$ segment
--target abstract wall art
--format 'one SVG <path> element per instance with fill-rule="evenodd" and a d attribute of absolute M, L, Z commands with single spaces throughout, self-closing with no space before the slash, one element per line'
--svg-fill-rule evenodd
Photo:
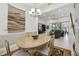
<path fill-rule="evenodd" d="M 13 6 L 9 5 L 8 6 L 8 32 L 10 33 L 21 32 L 25 31 L 25 11 L 19 9 Z"/>

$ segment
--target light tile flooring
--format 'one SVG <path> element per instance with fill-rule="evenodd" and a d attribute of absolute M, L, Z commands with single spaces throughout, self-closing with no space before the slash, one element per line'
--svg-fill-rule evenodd
<path fill-rule="evenodd" d="M 64 37 L 62 37 L 59 39 L 55 39 L 54 41 L 54 45 L 60 47 L 71 50 L 71 54 L 74 55 L 73 52 L 74 54 L 73 49 L 74 36 L 72 30 L 71 33 L 70 31 L 68 35 L 67 33 Z"/>

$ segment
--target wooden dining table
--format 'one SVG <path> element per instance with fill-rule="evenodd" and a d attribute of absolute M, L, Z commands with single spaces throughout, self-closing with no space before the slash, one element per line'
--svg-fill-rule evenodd
<path fill-rule="evenodd" d="M 33 37 L 26 37 L 22 39 L 18 39 L 16 43 L 18 47 L 27 49 L 31 56 L 32 55 L 33 56 L 39 47 L 44 45 L 48 43 L 50 40 L 50 36 L 45 35 L 43 34 L 44 35 L 40 35 L 39 34 L 38 39 L 33 39 Z"/>

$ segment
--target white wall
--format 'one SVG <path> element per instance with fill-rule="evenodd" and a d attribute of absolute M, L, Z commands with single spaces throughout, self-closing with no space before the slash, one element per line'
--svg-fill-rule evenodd
<path fill-rule="evenodd" d="M 28 9 L 23 6 L 20 5 L 22 4 L 11 3 L 13 4 L 10 3 L 9 5 L 12 5 L 13 6 L 20 9 L 25 11 L 25 21 L 26 19 L 25 24 L 25 32 L 38 32 L 38 19 L 34 17 L 31 17 L 28 12 Z M 8 25 L 7 27 L 8 23 L 8 3 L 7 5 L 6 3 L 2 4 L 4 3 L 0 4 L 0 34 L 3 33 L 1 34 L 6 33 L 7 33 L 7 29 Z"/>
<path fill-rule="evenodd" d="M 25 22 L 25 32 L 38 32 L 38 18 L 34 17 L 31 17 L 29 14 L 29 9 L 26 8 L 28 7 L 24 8 L 26 7 L 20 4 L 12 3 L 13 4 L 9 4 L 16 7 L 25 11 L 26 15 L 25 16 L 26 21 Z"/>
<path fill-rule="evenodd" d="M 6 40 L 9 40 L 10 43 L 10 45 L 16 44 L 16 41 L 17 39 L 21 39 L 22 38 L 23 39 L 25 37 L 26 34 L 25 32 L 38 32 L 38 19 L 37 18 L 32 17 L 28 14 L 28 9 L 27 8 L 24 8 L 24 6 L 21 6 L 20 4 L 9 4 L 16 7 L 17 8 L 21 9 L 25 11 L 25 19 L 26 21 L 25 21 L 25 32 L 20 32 L 20 33 L 9 33 L 7 32 L 7 28 L 8 26 L 7 25 L 8 25 L 8 4 L 5 3 L 0 3 L 0 54 L 3 53 L 4 51 L 2 51 L 3 49 L 1 50 L 1 48 L 2 48 L 6 46 L 4 45 L 4 41 L 6 39 Z"/>
<path fill-rule="evenodd" d="M 41 19 L 40 20 L 39 18 L 38 23 L 47 24 L 47 22 L 45 20 Z"/>
<path fill-rule="evenodd" d="M 23 7 L 25 7 L 20 5 L 20 4 L 9 4 L 16 7 L 17 8 L 21 9 L 20 9 L 25 11 L 25 20 L 27 20 L 25 21 L 25 32 L 20 32 L 20 33 L 8 33 L 7 28 L 8 26 L 7 25 L 8 25 L 8 4 L 5 3 L 0 3 L 0 54 L 2 54 L 7 50 L 5 50 L 5 43 L 4 43 L 5 38 L 7 40 L 10 42 L 11 47 L 14 46 L 16 44 L 16 40 L 21 39 L 22 38 L 23 39 L 25 36 L 27 34 L 25 32 L 38 32 L 38 19 L 36 18 L 31 17 L 27 12 L 28 12 L 28 9 Z M 16 49 L 15 47 L 14 49 Z M 12 48 L 13 49 L 13 48 Z"/>
<path fill-rule="evenodd" d="M 11 44 L 16 43 L 16 40 L 24 36 L 25 34 L 26 33 L 21 33 L 15 34 L 13 33 L 11 34 L 7 32 L 7 26 L 8 28 L 7 24 L 8 26 L 8 4 L 4 3 L 0 3 L 0 48 L 4 47 L 4 41 L 5 39 L 9 40 Z"/>
<path fill-rule="evenodd" d="M 3 37 L 11 34 L 12 35 L 12 34 L 14 35 L 13 33 L 8 33 L 7 28 L 8 27 L 7 25 L 8 25 L 8 4 L 5 3 L 0 3 L 0 40 L 2 40 L 1 36 L 2 37 L 3 34 Z M 28 14 L 28 9 L 25 8 L 19 4 L 9 4 L 17 8 L 21 9 L 25 11 L 25 19 L 26 21 L 25 21 L 25 31 L 22 33 L 23 36 L 23 33 L 25 34 L 24 32 L 38 32 L 38 18 L 32 17 Z M 17 33 L 14 33 L 18 35 L 19 33 L 18 34 Z M 21 33 L 20 33 L 21 34 Z M 9 39 L 9 38 L 8 39 Z"/>
<path fill-rule="evenodd" d="M 6 33 L 7 31 L 7 18 L 8 14 L 7 16 L 8 12 L 8 8 L 7 4 L 3 3 L 0 3 L 0 34 Z"/>
<path fill-rule="evenodd" d="M 33 17 L 30 15 L 29 14 L 29 10 L 26 14 L 26 32 L 38 32 L 38 18 L 37 17 Z"/>
<path fill-rule="evenodd" d="M 8 34 L 7 28 L 8 30 L 7 26 L 8 28 L 8 4 L 6 3 L 0 3 L 0 35 Z M 26 10 L 24 8 L 20 6 L 15 4 L 11 4 L 11 5 L 23 10 Z"/>

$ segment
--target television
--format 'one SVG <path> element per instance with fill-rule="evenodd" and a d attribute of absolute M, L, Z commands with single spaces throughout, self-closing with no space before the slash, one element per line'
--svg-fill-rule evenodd
<path fill-rule="evenodd" d="M 46 29 L 46 25 L 44 24 L 38 23 L 38 34 L 40 34 L 45 33 Z"/>

